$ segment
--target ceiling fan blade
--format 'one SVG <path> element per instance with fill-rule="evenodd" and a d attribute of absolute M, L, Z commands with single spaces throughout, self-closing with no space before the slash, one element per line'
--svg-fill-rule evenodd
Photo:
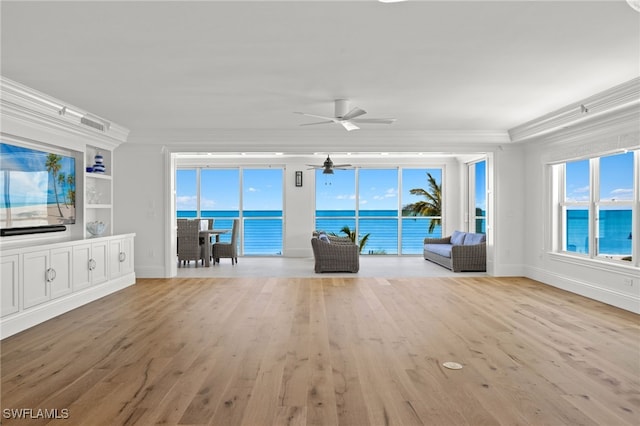
<path fill-rule="evenodd" d="M 328 120 L 332 122 L 337 122 L 337 119 L 333 117 L 322 116 L 320 115 L 311 114 L 300 112 L 295 112 L 293 113 L 298 114 L 310 117 L 317 118 L 325 120 Z"/>
<path fill-rule="evenodd" d="M 352 120 L 353 122 L 360 123 L 382 124 L 391 124 L 398 120 L 394 118 L 371 118 L 369 119 L 356 119 Z"/>
<path fill-rule="evenodd" d="M 334 169 L 339 168 L 348 168 L 353 166 L 350 164 L 340 164 L 338 165 L 334 165 L 333 167 Z"/>
<path fill-rule="evenodd" d="M 357 107 L 355 107 L 342 117 L 343 120 L 350 120 L 356 117 L 366 114 L 366 111 Z"/>
<path fill-rule="evenodd" d="M 339 121 L 338 122 L 348 131 L 357 130 L 360 128 L 354 124 L 350 121 L 346 120 L 341 120 Z"/>
<path fill-rule="evenodd" d="M 320 121 L 322 122 L 304 123 L 299 125 L 302 126 L 307 126 L 321 124 L 332 124 L 335 122 L 333 121 Z"/>

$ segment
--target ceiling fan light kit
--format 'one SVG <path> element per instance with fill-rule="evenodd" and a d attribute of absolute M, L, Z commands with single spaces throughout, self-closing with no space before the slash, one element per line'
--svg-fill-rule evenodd
<path fill-rule="evenodd" d="M 346 99 L 336 99 L 334 102 L 334 117 L 330 117 L 300 112 L 296 112 L 294 113 L 324 120 L 319 122 L 307 123 L 301 124 L 301 126 L 336 123 L 341 125 L 346 131 L 358 130 L 360 127 L 355 123 L 391 124 L 397 120 L 394 118 L 377 118 L 363 119 L 357 118 L 367 113 L 366 111 L 358 107 L 355 107 L 349 110 L 349 101 Z"/>
<path fill-rule="evenodd" d="M 315 165 L 307 164 L 313 169 L 322 169 L 324 174 L 334 174 L 334 169 L 345 170 L 352 167 L 351 164 L 343 164 L 335 165 L 328 154 L 326 159 L 322 165 Z"/>

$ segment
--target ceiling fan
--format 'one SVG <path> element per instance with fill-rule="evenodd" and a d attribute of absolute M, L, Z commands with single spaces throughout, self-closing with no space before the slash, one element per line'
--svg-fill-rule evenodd
<path fill-rule="evenodd" d="M 343 164 L 335 165 L 328 154 L 326 159 L 322 165 L 315 165 L 307 164 L 313 169 L 323 169 L 323 174 L 334 174 L 334 170 L 345 170 L 352 166 L 349 164 Z"/>
<path fill-rule="evenodd" d="M 300 112 L 296 112 L 294 113 L 325 120 L 318 122 L 301 124 L 301 126 L 334 123 L 342 125 L 347 131 L 356 130 L 360 128 L 354 123 L 391 124 L 397 120 L 394 118 L 371 118 L 367 119 L 361 118 L 357 118 L 367 113 L 366 111 L 358 107 L 355 107 L 349 110 L 348 100 L 344 99 L 338 99 L 334 101 L 335 103 L 335 117 L 330 117 Z"/>

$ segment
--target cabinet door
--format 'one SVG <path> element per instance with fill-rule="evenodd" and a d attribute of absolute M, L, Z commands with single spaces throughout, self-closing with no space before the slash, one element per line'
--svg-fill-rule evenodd
<path fill-rule="evenodd" d="M 134 271 L 134 253 L 133 238 L 123 238 L 121 248 L 124 255 L 120 257 L 121 263 L 121 274 L 128 274 Z"/>
<path fill-rule="evenodd" d="M 24 253 L 23 258 L 22 270 L 23 282 L 23 301 L 25 309 L 39 304 L 48 301 L 50 297 L 48 278 L 49 258 L 49 250 Z"/>
<path fill-rule="evenodd" d="M 92 283 L 97 284 L 105 282 L 108 280 L 108 255 L 107 242 L 105 241 L 97 242 L 91 244 L 91 256 L 93 268 L 91 272 Z"/>
<path fill-rule="evenodd" d="M 17 312 L 19 309 L 19 275 L 18 271 L 19 263 L 19 256 L 17 255 L 3 256 L 0 261 L 1 305 L 0 315 L 3 316 Z"/>
<path fill-rule="evenodd" d="M 51 298 L 56 298 L 71 293 L 73 289 L 72 286 L 72 247 L 64 247 L 51 250 L 50 259 L 50 267 L 52 271 L 52 275 L 50 279 L 51 293 Z"/>
<path fill-rule="evenodd" d="M 87 287 L 91 285 L 91 271 L 90 262 L 92 254 L 92 245 L 88 243 L 86 244 L 77 245 L 73 247 L 73 271 L 72 275 L 73 281 L 73 289 L 76 291 Z"/>
<path fill-rule="evenodd" d="M 109 241 L 109 274 L 111 279 L 118 277 L 122 274 L 121 271 L 121 265 L 122 241 L 121 239 L 117 239 Z"/>

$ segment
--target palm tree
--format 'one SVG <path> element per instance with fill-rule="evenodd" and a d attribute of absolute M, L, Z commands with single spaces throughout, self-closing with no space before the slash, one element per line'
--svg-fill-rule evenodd
<path fill-rule="evenodd" d="M 63 202 L 67 207 L 68 203 L 65 190 L 66 181 L 66 177 L 65 173 L 58 173 L 57 178 L 63 197 Z"/>
<path fill-rule="evenodd" d="M 355 230 L 350 230 L 349 226 L 345 224 L 340 231 L 340 232 L 346 234 L 348 238 L 349 237 L 352 242 L 359 245 L 359 252 L 363 252 L 362 251 L 367 242 L 370 235 L 370 233 L 365 234 L 360 240 L 361 241 L 357 242 L 357 234 Z"/>
<path fill-rule="evenodd" d="M 67 177 L 66 184 L 67 182 L 68 188 L 67 194 L 69 201 L 70 205 L 75 206 L 75 178 L 73 174 L 69 174 Z"/>
<path fill-rule="evenodd" d="M 62 169 L 61 163 L 62 157 L 56 154 L 50 153 L 47 157 L 45 164 L 47 171 L 52 174 L 53 178 L 53 182 L 54 192 L 59 213 L 60 217 L 64 217 L 60 205 L 58 195 L 57 187 L 56 185 L 58 172 Z"/>
<path fill-rule="evenodd" d="M 429 191 L 419 188 L 411 189 L 410 194 L 424 196 L 426 200 L 417 202 L 404 206 L 403 211 L 403 215 L 408 216 L 438 216 L 431 219 L 429 225 L 428 232 L 432 233 L 436 226 L 442 224 L 441 211 L 441 184 L 439 185 L 431 174 L 427 172 L 427 179 L 429 187 Z"/>

